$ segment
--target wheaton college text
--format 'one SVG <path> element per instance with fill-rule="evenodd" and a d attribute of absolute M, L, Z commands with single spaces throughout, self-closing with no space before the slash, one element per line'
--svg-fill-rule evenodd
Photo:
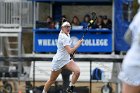
<path fill-rule="evenodd" d="M 82 41 L 82 46 L 108 46 L 108 39 L 84 39 L 83 43 Z M 57 44 L 57 39 L 38 39 L 38 46 L 56 46 Z"/>

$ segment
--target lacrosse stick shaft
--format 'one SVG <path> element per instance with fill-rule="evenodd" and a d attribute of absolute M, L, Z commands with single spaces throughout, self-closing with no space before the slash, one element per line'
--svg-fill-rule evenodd
<path fill-rule="evenodd" d="M 88 30 L 89 30 L 89 26 L 90 27 L 95 23 L 96 19 L 97 19 L 96 14 L 95 12 L 92 12 L 92 20 L 90 20 L 90 21 L 85 32 L 84 31 L 83 35 L 81 39 L 84 39 L 85 35 L 86 35 Z M 74 59 L 74 55 L 76 51 L 76 49 L 73 54 L 70 54 L 70 56 L 71 58 L 69 59 Z"/>

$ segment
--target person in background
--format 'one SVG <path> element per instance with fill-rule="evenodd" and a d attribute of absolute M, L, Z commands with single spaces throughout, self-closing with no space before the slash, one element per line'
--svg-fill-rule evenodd
<path fill-rule="evenodd" d="M 82 25 L 84 29 L 87 28 L 89 23 L 91 19 L 89 14 L 86 14 L 84 17 L 82 22 L 81 23 L 81 27 Z"/>
<path fill-rule="evenodd" d="M 50 27 L 48 28 L 52 29 L 56 29 L 55 24 L 55 22 L 53 20 L 50 24 Z"/>
<path fill-rule="evenodd" d="M 102 28 L 106 28 L 111 29 L 112 27 L 112 21 L 109 19 L 108 19 L 106 15 L 104 16 L 103 17 L 103 24 Z"/>
<path fill-rule="evenodd" d="M 71 23 L 72 26 L 79 26 L 80 24 L 79 18 L 76 16 L 74 16 Z"/>
<path fill-rule="evenodd" d="M 122 66 L 122 70 L 119 74 L 118 77 L 122 82 L 122 93 L 140 93 L 140 10 L 138 10 L 138 12 L 133 19 L 126 33 L 125 32 L 125 37 L 124 37 L 127 43 L 131 44 L 131 46 L 126 55 L 124 58 Z M 139 6 L 140 4 L 140 0 L 138 0 Z"/>
<path fill-rule="evenodd" d="M 73 72 L 67 69 L 63 69 L 61 73 L 63 81 L 62 85 L 63 91 L 63 93 L 67 93 L 67 91 L 66 91 L 69 86 L 70 82 L 70 76 L 72 73 Z"/>
<path fill-rule="evenodd" d="M 99 16 L 98 16 L 95 24 L 93 28 L 97 28 L 101 29 L 103 26 L 103 19 L 101 15 Z"/>
<path fill-rule="evenodd" d="M 46 20 L 46 24 L 47 28 L 50 28 L 50 25 L 52 21 L 52 17 L 48 16 L 47 16 Z"/>

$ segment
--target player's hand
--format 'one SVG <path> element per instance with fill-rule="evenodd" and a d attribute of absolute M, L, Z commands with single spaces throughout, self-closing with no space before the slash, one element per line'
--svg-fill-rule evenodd
<path fill-rule="evenodd" d="M 82 43 L 84 40 L 85 39 L 81 39 Z"/>
<path fill-rule="evenodd" d="M 84 40 L 85 39 L 80 39 L 79 41 L 80 45 Z"/>

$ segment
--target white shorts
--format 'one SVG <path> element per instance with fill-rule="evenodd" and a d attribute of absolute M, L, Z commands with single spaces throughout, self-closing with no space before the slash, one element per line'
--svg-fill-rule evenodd
<path fill-rule="evenodd" d="M 140 70 L 140 68 L 136 68 L 134 67 L 132 68 L 131 66 L 131 70 L 127 70 L 127 71 L 124 70 L 120 72 L 118 78 L 122 81 L 130 85 L 136 86 L 140 86 L 140 74 L 138 74 Z M 132 74 L 132 73 L 136 73 L 137 74 Z M 129 73 L 129 71 L 130 71 L 130 72 Z"/>
<path fill-rule="evenodd" d="M 126 56 L 123 61 L 122 67 L 122 71 L 119 73 L 118 78 L 122 81 L 130 85 L 136 86 L 140 86 L 140 53 L 134 52 L 129 52 Z"/>
<path fill-rule="evenodd" d="M 52 70 L 52 71 L 56 71 L 59 70 L 64 66 L 70 62 L 70 60 L 52 60 L 52 68 L 51 66 Z"/>

